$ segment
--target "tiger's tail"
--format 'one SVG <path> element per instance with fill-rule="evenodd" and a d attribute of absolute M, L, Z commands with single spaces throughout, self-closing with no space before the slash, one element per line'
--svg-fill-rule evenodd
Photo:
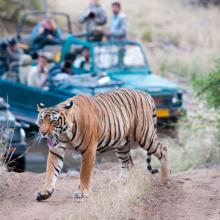
<path fill-rule="evenodd" d="M 149 171 L 151 174 L 155 174 L 159 173 L 159 170 L 157 169 L 152 169 L 151 162 L 151 155 L 148 151 L 146 159 L 147 165 L 147 167 Z"/>
<path fill-rule="evenodd" d="M 159 170 L 157 169 L 152 169 L 151 162 L 151 153 L 147 152 L 146 163 L 147 161 L 147 167 L 150 173 L 153 174 L 159 173 Z M 152 116 L 154 125 L 154 129 L 157 129 L 157 119 L 156 108 L 155 103 L 153 99 L 153 98 L 151 99 L 152 103 Z"/>

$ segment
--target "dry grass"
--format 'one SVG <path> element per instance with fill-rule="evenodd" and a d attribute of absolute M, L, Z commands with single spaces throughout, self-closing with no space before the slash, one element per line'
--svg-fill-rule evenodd
<path fill-rule="evenodd" d="M 145 43 L 151 64 L 155 72 L 160 73 L 167 74 L 171 72 L 181 76 L 186 76 L 190 79 L 193 74 L 202 74 L 207 72 L 211 67 L 213 59 L 218 56 L 220 47 L 220 39 L 218 36 L 218 27 L 220 23 L 220 18 L 219 9 L 213 7 L 208 9 L 200 8 L 194 8 L 184 5 L 179 1 L 166 0 L 161 2 L 155 1 L 153 5 L 149 4 L 148 12 L 143 19 L 148 22 L 144 31 L 150 30 L 153 41 Z M 142 30 L 139 25 L 139 30 Z"/>
<path fill-rule="evenodd" d="M 0 201 L 3 194 L 4 192 L 5 194 L 5 189 L 7 186 L 8 181 L 9 177 L 8 176 L 7 169 L 5 167 L 1 166 L 0 167 Z"/>
<path fill-rule="evenodd" d="M 11 144 L 14 133 L 14 128 L 10 128 L 8 122 L 6 122 L 0 125 L 0 167 L 7 167 L 8 161 L 10 161 L 15 151 L 15 149 L 12 149 L 12 148 Z"/>
<path fill-rule="evenodd" d="M 92 219 L 104 220 L 102 219 L 109 220 L 117 219 L 119 220 L 123 219 L 127 219 L 134 214 L 132 213 L 133 207 L 137 204 L 140 199 L 147 195 L 150 191 L 150 181 L 147 175 L 138 169 L 132 169 L 130 173 L 129 179 L 128 183 L 124 185 L 117 183 L 111 182 L 113 179 L 112 175 L 113 171 L 98 171 L 98 177 L 96 177 L 94 181 L 98 186 L 96 192 L 91 194 L 89 198 L 75 205 L 74 212 L 69 219 L 85 220 Z M 141 218 L 138 213 L 135 213 L 137 220 Z"/>
<path fill-rule="evenodd" d="M 212 109 L 208 106 L 201 100 L 199 100 L 192 95 L 194 94 L 189 94 L 188 105 L 188 116 L 184 118 L 178 123 L 177 130 L 177 138 L 173 139 L 163 135 L 162 140 L 168 145 L 170 150 L 171 166 L 173 171 L 175 172 L 198 168 L 205 165 L 211 165 L 219 162 L 220 154 L 219 134 L 219 130 L 218 126 L 220 117 L 219 110 Z"/>
<path fill-rule="evenodd" d="M 6 166 L 5 165 L 5 156 L 7 153 L 8 140 L 6 139 L 4 133 L 5 135 L 5 130 L 6 124 L 2 124 L 1 126 L 0 124 L 0 167 Z"/>

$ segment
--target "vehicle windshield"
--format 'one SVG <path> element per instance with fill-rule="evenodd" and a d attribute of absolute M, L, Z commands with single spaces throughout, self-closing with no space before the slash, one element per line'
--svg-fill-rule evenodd
<path fill-rule="evenodd" d="M 124 45 L 103 45 L 95 46 L 94 50 L 95 64 L 96 68 L 104 70 L 108 69 L 119 68 L 143 67 L 144 67 L 148 66 L 147 65 L 144 54 L 139 45 L 131 44 L 126 44 Z"/>

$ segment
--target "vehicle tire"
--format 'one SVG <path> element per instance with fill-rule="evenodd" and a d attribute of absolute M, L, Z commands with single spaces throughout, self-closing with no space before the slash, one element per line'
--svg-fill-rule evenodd
<path fill-rule="evenodd" d="M 25 171 L 26 163 L 25 158 L 24 156 L 20 158 L 17 158 L 20 156 L 18 155 L 14 156 L 11 159 L 12 162 L 8 164 L 8 169 L 9 171 L 18 172 L 23 172 Z"/>

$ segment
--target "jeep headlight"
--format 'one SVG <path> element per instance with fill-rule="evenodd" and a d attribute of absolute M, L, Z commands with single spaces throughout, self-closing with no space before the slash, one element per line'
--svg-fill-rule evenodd
<path fill-rule="evenodd" d="M 174 95 L 173 96 L 171 102 L 172 100 L 172 104 L 180 104 L 182 101 L 182 94 L 178 93 Z"/>
<path fill-rule="evenodd" d="M 20 138 L 21 143 L 25 143 L 26 141 L 26 135 L 24 129 L 21 128 L 20 130 L 21 140 Z"/>

